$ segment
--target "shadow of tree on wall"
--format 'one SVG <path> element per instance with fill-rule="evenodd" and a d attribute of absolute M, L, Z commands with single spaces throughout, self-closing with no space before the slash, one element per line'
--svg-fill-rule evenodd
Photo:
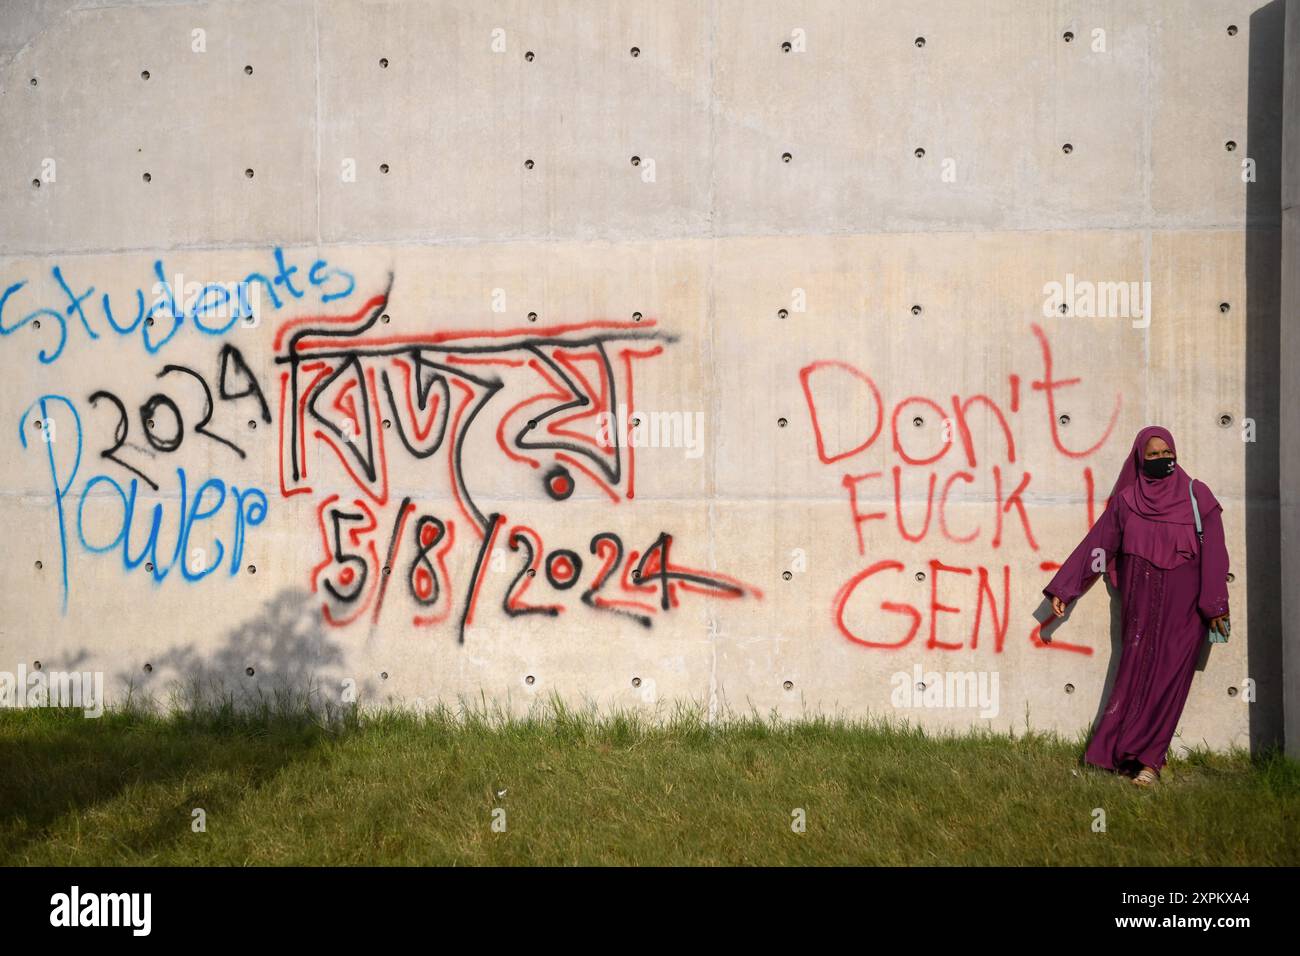
<path fill-rule="evenodd" d="M 258 613 L 230 631 L 214 651 L 202 650 L 192 643 L 176 646 L 152 660 L 152 665 L 162 679 L 163 691 L 152 690 L 153 680 L 142 681 L 138 673 L 118 672 L 119 685 L 127 687 L 132 704 L 154 707 L 165 701 L 173 709 L 185 710 L 223 707 L 239 711 L 270 709 L 279 712 L 309 710 L 327 714 L 331 708 L 347 705 L 343 684 L 344 647 L 322 627 L 318 598 L 303 588 L 285 588 L 263 603 Z M 355 700 L 375 689 L 368 681 L 354 680 Z"/>
<path fill-rule="evenodd" d="M 131 821 L 127 832 L 116 837 L 146 856 L 191 835 L 192 810 L 201 808 L 215 819 L 254 788 L 260 788 L 292 764 L 308 759 L 322 743 L 354 729 L 357 711 L 342 698 L 340 682 L 320 685 L 320 673 L 344 664 L 344 648 L 323 629 L 314 597 L 302 589 L 285 589 L 264 603 L 253 617 L 229 631 L 216 649 L 203 654 L 194 644 L 179 646 L 156 660 L 155 671 L 173 672 L 181 679 L 163 695 L 134 690 L 126 706 L 91 720 L 75 709 L 0 711 L 0 848 L 0 864 L 22 862 L 24 847 L 48 838 L 52 827 L 68 814 L 81 816 L 138 787 L 157 788 L 160 802 L 154 814 Z M 64 662 L 49 662 L 49 667 L 70 670 L 91 656 L 83 649 Z M 374 687 L 358 680 L 356 698 L 366 700 Z M 140 684 L 138 673 L 116 675 L 125 685 Z"/>

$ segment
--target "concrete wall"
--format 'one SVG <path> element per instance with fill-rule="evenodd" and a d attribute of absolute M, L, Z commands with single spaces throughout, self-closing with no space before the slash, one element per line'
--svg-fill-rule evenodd
<path fill-rule="evenodd" d="M 1300 380 L 1294 372 L 1300 367 L 1300 183 L 1300 0 L 1288 0 L 1285 31 L 1283 176 L 1282 183 L 1282 279 L 1281 366 L 1290 373 L 1282 378 L 1280 405 L 1282 434 L 1293 437 L 1300 433 Z M 1284 647 L 1284 736 L 1288 754 L 1300 758 L 1300 596 L 1293 584 L 1300 578 L 1300 444 L 1291 439 L 1280 447 L 1281 551 L 1282 579 L 1290 585 L 1283 588 L 1281 597 Z"/>
<path fill-rule="evenodd" d="M 1116 602 L 1098 585 L 1044 645 L 1037 632 L 1042 587 L 1099 511 L 1137 429 L 1152 421 L 1173 429 L 1183 464 L 1225 504 L 1235 630 L 1197 675 L 1177 742 L 1218 747 L 1276 738 L 1281 718 L 1277 512 L 1281 5 L 1257 0 L 859 3 L 317 2 L 7 4 L 0 15 L 0 267 L 2 362 L 4 590 L 0 666 L 105 670 L 112 694 L 156 694 L 194 676 L 251 696 L 314 679 L 324 700 L 354 685 L 364 702 L 487 699 L 518 710 L 552 693 L 598 705 L 889 714 L 940 727 L 1086 728 L 1116 664 Z M 998 708 L 896 708 L 917 667 L 922 683 L 955 671 L 997 676 Z"/>

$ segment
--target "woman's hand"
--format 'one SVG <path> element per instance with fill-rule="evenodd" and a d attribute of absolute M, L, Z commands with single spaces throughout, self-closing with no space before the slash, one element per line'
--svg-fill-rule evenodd
<path fill-rule="evenodd" d="M 1052 597 L 1052 608 L 1055 616 L 1059 618 L 1064 616 L 1066 612 L 1066 604 L 1058 597 L 1054 595 Z"/>
<path fill-rule="evenodd" d="M 1221 634 L 1225 641 L 1228 639 L 1229 629 L 1229 615 L 1225 614 L 1214 618 L 1209 623 L 1209 631 Z"/>

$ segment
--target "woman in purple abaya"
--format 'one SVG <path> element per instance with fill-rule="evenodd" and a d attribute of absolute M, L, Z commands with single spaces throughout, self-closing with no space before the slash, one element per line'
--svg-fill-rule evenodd
<path fill-rule="evenodd" d="M 1134 784 L 1148 786 L 1156 781 L 1184 706 L 1208 624 L 1211 641 L 1226 641 L 1229 632 L 1227 584 L 1228 562 L 1220 505 L 1203 482 L 1193 482 L 1177 463 L 1173 437 L 1166 429 L 1150 425 L 1139 432 L 1101 516 L 1043 591 L 1059 619 L 1105 568 L 1122 597 L 1122 650 L 1113 688 L 1084 756 L 1087 763 L 1132 775 Z M 1202 537 L 1198 539 L 1192 487 L 1202 527 Z"/>

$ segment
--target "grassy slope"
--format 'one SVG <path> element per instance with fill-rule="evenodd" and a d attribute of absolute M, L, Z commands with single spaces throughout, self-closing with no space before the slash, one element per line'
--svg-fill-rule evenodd
<path fill-rule="evenodd" d="M 169 717 L 113 712 L 97 720 L 50 710 L 0 711 L 0 864 L 262 864 L 956 864 L 1247 865 L 1300 863 L 1300 765 L 1281 757 L 1199 753 L 1171 763 L 1159 788 L 1144 793 L 1122 779 L 1079 765 L 1080 744 L 1037 735 L 942 737 L 884 724 L 818 720 L 789 724 L 750 718 L 711 726 L 688 713 L 657 727 L 628 716 L 598 717 L 559 709 L 532 721 L 396 714 L 322 721 L 307 713 L 243 715 L 220 709 Z M 191 832 L 191 810 L 206 810 L 207 833 Z M 506 833 L 491 832 L 492 808 L 506 809 Z M 791 832 L 792 809 L 806 810 L 806 833 Z M 1106 833 L 1093 832 L 1094 807 L 1106 811 Z"/>

